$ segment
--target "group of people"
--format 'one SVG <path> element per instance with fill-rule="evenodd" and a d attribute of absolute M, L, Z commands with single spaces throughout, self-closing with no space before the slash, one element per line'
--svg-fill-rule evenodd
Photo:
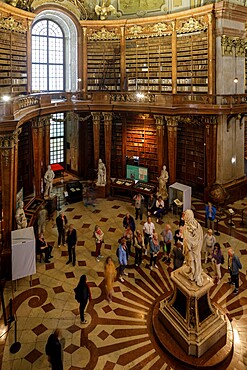
<path fill-rule="evenodd" d="M 151 193 L 150 195 L 147 202 L 147 212 L 148 216 L 155 215 L 157 220 L 157 224 L 162 218 L 166 211 L 165 207 L 165 203 L 162 197 L 163 196 L 158 196 L 156 200 L 155 196 Z M 137 221 L 138 217 L 142 220 L 144 211 L 144 204 L 145 200 L 142 194 L 138 193 L 133 197 L 135 210 L 135 218 Z"/>

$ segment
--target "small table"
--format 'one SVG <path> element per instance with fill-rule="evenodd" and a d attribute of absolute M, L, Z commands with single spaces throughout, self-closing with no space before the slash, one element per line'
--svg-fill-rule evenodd
<path fill-rule="evenodd" d="M 65 171 L 64 167 L 59 164 L 51 164 L 51 170 L 54 172 L 55 176 L 56 177 L 60 177 L 61 175 L 64 179 L 64 171 Z"/>

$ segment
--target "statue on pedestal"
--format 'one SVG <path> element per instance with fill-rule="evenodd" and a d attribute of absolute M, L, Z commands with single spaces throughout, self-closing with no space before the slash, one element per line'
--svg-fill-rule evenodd
<path fill-rule="evenodd" d="M 18 208 L 17 208 L 15 216 L 17 227 L 17 229 L 22 229 L 27 227 L 27 220 L 23 209 L 24 205 L 23 201 L 20 201 L 18 204 Z"/>
<path fill-rule="evenodd" d="M 53 178 L 54 180 L 55 175 L 49 164 L 47 167 L 47 170 L 44 176 L 44 181 L 46 185 L 45 188 L 44 198 L 45 197 L 51 198 L 52 194 L 53 182 Z"/>
<path fill-rule="evenodd" d="M 106 169 L 105 164 L 101 161 L 103 160 L 99 159 L 98 164 L 98 177 L 96 185 L 98 186 L 102 186 L 106 185 Z"/>
<path fill-rule="evenodd" d="M 186 267 L 185 271 L 186 275 L 191 281 L 195 281 L 198 286 L 202 286 L 203 284 L 202 274 L 201 259 L 201 253 L 203 241 L 203 231 L 201 226 L 198 221 L 194 218 L 194 214 L 192 210 L 186 210 L 183 214 L 183 218 L 185 222 L 183 229 L 184 245 L 184 252 L 187 269 Z"/>
<path fill-rule="evenodd" d="M 161 169 L 161 174 L 159 178 L 157 178 L 159 183 L 159 187 L 156 196 L 157 194 L 157 198 L 161 196 L 163 200 L 166 200 L 168 198 L 167 187 L 166 185 L 169 178 L 169 175 L 167 169 L 166 171 L 166 167 L 164 164 L 162 171 Z"/>

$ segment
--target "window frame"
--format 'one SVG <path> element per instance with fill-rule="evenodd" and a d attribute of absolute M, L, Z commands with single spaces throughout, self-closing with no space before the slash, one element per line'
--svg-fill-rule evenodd
<path fill-rule="evenodd" d="M 60 113 L 56 113 L 52 114 L 52 116 L 50 120 L 50 151 L 49 149 L 50 164 L 64 164 L 66 159 L 65 144 L 65 125 L 66 117 L 64 112 L 58 112 Z M 57 136 L 57 131 L 56 129 L 56 134 L 55 136 L 51 136 L 51 132 L 52 120 L 55 124 L 56 122 L 56 127 L 59 121 L 56 120 L 61 119 L 61 122 L 63 122 L 63 135 L 61 136 L 62 135 Z M 51 146 L 52 148 L 51 142 L 54 141 L 54 142 L 59 139 L 62 139 L 62 152 L 63 160 L 61 161 L 57 161 L 58 155 L 57 156 L 58 151 L 60 154 L 61 150 L 52 150 L 51 152 Z M 56 153 L 56 156 L 52 155 L 52 153 Z M 52 158 L 56 158 L 53 162 Z"/>

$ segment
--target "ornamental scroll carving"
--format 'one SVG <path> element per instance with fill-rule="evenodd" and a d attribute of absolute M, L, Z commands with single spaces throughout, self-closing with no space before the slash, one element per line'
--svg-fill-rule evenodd
<path fill-rule="evenodd" d="M 171 35 L 172 31 L 172 24 L 170 23 L 160 22 L 158 23 L 145 26 L 135 25 L 128 28 L 127 27 L 126 38 L 129 39 L 138 39 L 152 37 L 156 37 L 168 35 Z"/>
<path fill-rule="evenodd" d="M 28 29 L 28 24 L 17 20 L 12 16 L 8 16 L 10 17 L 2 17 L 0 20 L 0 29 L 3 29 L 8 30 L 13 32 L 22 33 L 26 33 Z"/>
<path fill-rule="evenodd" d="M 99 30 L 94 32 L 90 35 L 88 35 L 88 39 L 91 41 L 105 41 L 118 40 L 120 39 L 120 35 L 119 30 L 115 29 L 111 30 L 108 30 L 108 29 L 104 27 Z"/>
<path fill-rule="evenodd" d="M 192 17 L 188 19 L 189 20 L 179 22 L 177 30 L 178 35 L 179 34 L 190 33 L 207 30 L 208 24 L 207 26 L 207 22 L 205 22 L 203 18 L 201 19 L 197 19 Z"/>
<path fill-rule="evenodd" d="M 222 35 L 221 39 L 222 55 L 225 56 L 231 56 L 235 55 L 236 56 L 240 56 L 244 57 L 245 55 L 245 48 L 247 45 L 246 39 L 245 41 L 244 39 L 237 37 L 231 37 L 226 35 Z"/>

